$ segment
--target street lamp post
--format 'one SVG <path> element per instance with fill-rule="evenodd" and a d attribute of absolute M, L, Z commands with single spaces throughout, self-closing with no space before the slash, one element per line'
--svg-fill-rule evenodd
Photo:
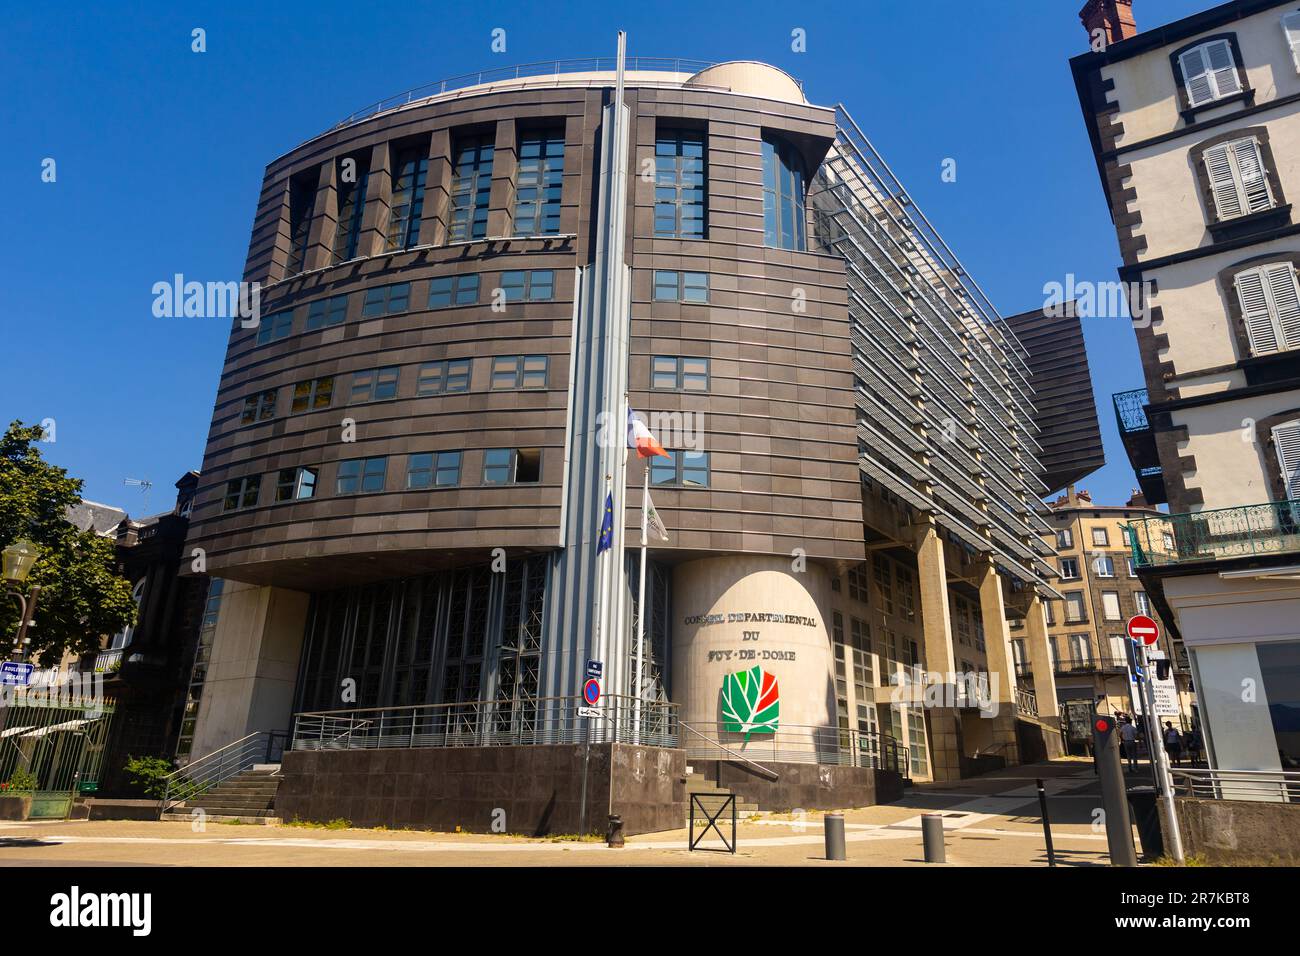
<path fill-rule="evenodd" d="M 3 576 L 7 589 L 7 593 L 18 601 L 20 608 L 20 619 L 11 654 L 12 661 L 20 662 L 24 659 L 30 639 L 27 635 L 28 629 L 34 625 L 34 617 L 41 588 L 34 584 L 26 594 L 22 594 L 22 586 L 40 554 L 37 546 L 27 539 L 20 539 L 3 549 Z"/>

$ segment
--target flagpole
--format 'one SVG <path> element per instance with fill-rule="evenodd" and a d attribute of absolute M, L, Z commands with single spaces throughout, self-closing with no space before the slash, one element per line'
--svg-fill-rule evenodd
<path fill-rule="evenodd" d="M 634 742 L 640 745 L 641 739 L 640 733 L 643 690 L 643 653 L 646 612 L 645 600 L 647 567 L 648 486 L 650 470 L 650 463 L 648 459 L 644 461 L 642 511 L 640 534 L 640 569 L 638 587 L 638 607 L 636 640 L 635 677 L 636 696 L 634 715 Z"/>

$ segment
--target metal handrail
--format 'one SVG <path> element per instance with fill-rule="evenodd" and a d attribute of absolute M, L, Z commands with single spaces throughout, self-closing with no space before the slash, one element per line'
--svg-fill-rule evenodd
<path fill-rule="evenodd" d="M 679 721 L 679 726 L 725 752 L 736 760 L 753 768 L 762 775 L 773 781 L 778 780 L 781 776 L 776 772 L 727 747 L 719 741 L 710 738 L 693 727 L 685 721 Z"/>
<path fill-rule="evenodd" d="M 613 72 L 616 68 L 616 60 L 611 57 L 548 60 L 463 74 L 421 85 L 378 101 L 352 113 L 336 125 L 337 129 L 422 99 L 488 83 L 554 76 L 571 73 L 588 73 Z M 682 73 L 697 73 L 716 64 L 714 62 L 679 58 L 631 57 L 626 59 L 626 69 L 631 72 L 640 71 Z"/>
<path fill-rule="evenodd" d="M 1230 560 L 1236 558 L 1290 554 L 1300 551 L 1300 498 L 1178 514 L 1164 514 L 1132 520 L 1128 525 L 1131 554 L 1135 568 Z"/>
<path fill-rule="evenodd" d="M 1175 789 L 1182 789 L 1181 795 L 1203 799 L 1238 800 L 1265 802 L 1300 803 L 1300 770 L 1223 770 L 1211 768 L 1169 768 L 1175 780 Z"/>
<path fill-rule="evenodd" d="M 287 743 L 288 735 L 287 731 L 256 731 L 192 761 L 164 777 L 165 785 L 161 813 L 165 813 L 173 807 L 206 791 L 255 765 L 260 759 L 271 762 L 277 740 Z M 173 798 L 173 793 L 181 794 Z"/>
<path fill-rule="evenodd" d="M 682 743 L 690 759 L 724 759 L 722 753 L 747 757 L 760 756 L 775 762 L 830 764 L 852 766 L 868 766 L 896 771 L 906 776 L 910 765 L 910 750 L 890 735 L 833 726 L 796 725 L 782 724 L 775 733 L 756 733 L 746 737 L 743 745 L 749 752 L 739 752 L 693 728 L 696 735 L 708 743 L 708 747 Z M 711 752 L 709 748 L 713 748 L 720 753 Z"/>

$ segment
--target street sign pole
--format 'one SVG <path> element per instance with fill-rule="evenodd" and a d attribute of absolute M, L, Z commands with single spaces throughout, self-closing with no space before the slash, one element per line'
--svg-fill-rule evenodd
<path fill-rule="evenodd" d="M 1175 860 L 1180 864 L 1184 863 L 1184 853 L 1180 828 L 1176 813 L 1172 779 L 1158 717 L 1155 712 L 1155 698 L 1147 648 L 1145 644 L 1139 647 L 1142 664 L 1142 686 L 1145 704 L 1144 708 L 1148 731 L 1148 739 L 1152 748 L 1152 758 L 1158 768 L 1158 778 L 1169 826 L 1171 849 Z"/>

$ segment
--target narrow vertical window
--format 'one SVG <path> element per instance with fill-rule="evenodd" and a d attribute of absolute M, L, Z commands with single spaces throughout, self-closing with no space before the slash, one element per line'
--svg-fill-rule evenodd
<path fill-rule="evenodd" d="M 494 153 L 494 144 L 489 136 L 478 135 L 458 139 L 454 148 L 454 165 L 452 186 L 450 235 L 451 241 L 467 241 L 486 237 Z"/>
<path fill-rule="evenodd" d="M 290 249 L 286 269 L 286 277 L 301 273 L 304 269 L 315 199 L 318 171 L 313 171 L 312 176 L 304 175 L 296 177 L 291 181 L 289 201 L 290 225 Z"/>
<path fill-rule="evenodd" d="M 337 188 L 338 217 L 333 250 L 335 262 L 347 261 L 356 258 L 365 206 L 369 172 L 367 159 L 363 156 L 352 156 L 340 160 Z"/>
<path fill-rule="evenodd" d="M 660 131 L 656 139 L 655 152 L 655 190 L 654 235 L 679 238 L 704 238 L 707 202 L 704 131 L 673 129 Z"/>
<path fill-rule="evenodd" d="M 423 199 L 428 162 L 427 151 L 421 147 L 408 147 L 398 152 L 395 164 L 389 225 L 386 243 L 386 250 L 408 249 L 419 244 Z"/>
<path fill-rule="evenodd" d="M 1286 499 L 1291 501 L 1300 499 L 1300 421 L 1292 421 L 1273 427 L 1272 432 L 1274 446 Z"/>
<path fill-rule="evenodd" d="M 805 180 L 802 161 L 798 153 L 785 142 L 766 137 L 762 141 L 763 177 L 764 243 L 768 247 L 805 251 L 805 214 L 804 210 Z"/>
<path fill-rule="evenodd" d="M 564 159 L 564 146 L 563 129 L 526 132 L 520 140 L 518 169 L 516 176 L 516 202 L 514 216 L 514 234 L 522 236 L 558 234 L 560 229 L 560 212 Z"/>

